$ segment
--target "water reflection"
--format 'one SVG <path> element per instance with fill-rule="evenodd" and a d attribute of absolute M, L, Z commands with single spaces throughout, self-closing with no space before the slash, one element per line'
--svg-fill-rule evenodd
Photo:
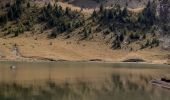
<path fill-rule="evenodd" d="M 17 70 L 13 71 L 8 68 L 8 64 L 0 63 L 0 100 L 169 100 L 170 96 L 170 91 L 168 90 L 153 86 L 150 82 L 152 79 L 161 77 L 162 75 L 169 76 L 170 70 L 168 67 L 153 66 L 149 68 L 138 67 L 137 65 L 130 65 L 136 67 L 122 67 L 120 63 L 119 67 L 113 67 L 113 64 L 83 64 L 85 63 L 71 64 L 70 63 L 68 68 L 68 63 L 64 64 L 63 63 L 55 64 L 40 63 L 36 64 L 25 63 L 25 64 L 21 63 L 17 64 Z"/>

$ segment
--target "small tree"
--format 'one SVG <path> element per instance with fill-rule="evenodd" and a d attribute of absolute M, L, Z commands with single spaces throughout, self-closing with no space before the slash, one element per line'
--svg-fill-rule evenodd
<path fill-rule="evenodd" d="M 95 9 L 92 14 L 93 19 L 95 17 L 96 18 L 97 17 L 97 13 Z"/>
<path fill-rule="evenodd" d="M 154 1 L 152 2 L 150 1 L 149 0 L 147 5 L 141 14 L 139 15 L 139 19 L 138 20 L 140 24 L 146 26 L 144 27 L 149 27 L 153 25 L 155 23 L 156 19 L 156 5 Z"/>
<path fill-rule="evenodd" d="M 27 3 L 27 8 L 30 8 L 30 2 Z"/>
<path fill-rule="evenodd" d="M 147 40 L 144 47 L 146 48 L 147 47 L 150 45 L 150 41 L 148 40 Z"/>
<path fill-rule="evenodd" d="M 104 10 L 104 5 L 102 3 L 100 6 L 100 12 L 103 12 Z"/>
<path fill-rule="evenodd" d="M 122 12 L 122 16 L 124 17 L 128 16 L 128 12 L 127 7 L 125 7 Z"/>

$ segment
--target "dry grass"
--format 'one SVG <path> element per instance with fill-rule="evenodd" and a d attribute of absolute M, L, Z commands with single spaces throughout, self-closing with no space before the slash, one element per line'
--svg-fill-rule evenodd
<path fill-rule="evenodd" d="M 69 39 L 68 40 L 58 39 L 49 40 L 45 39 L 40 39 L 36 40 L 33 38 L 18 37 L 16 38 L 0 39 L 0 55 L 6 57 L 0 59 L 16 60 L 17 58 L 21 60 L 24 59 L 18 57 L 13 53 L 12 52 L 12 46 L 17 43 L 20 53 L 25 57 L 31 58 L 32 57 L 47 58 L 57 60 L 63 59 L 64 60 L 77 61 L 81 61 L 85 60 L 88 61 L 92 59 L 100 59 L 104 61 L 122 61 L 125 59 L 140 58 L 145 60 L 151 63 L 166 63 L 167 59 L 164 57 L 170 52 L 168 51 L 162 51 L 160 48 L 148 49 L 137 51 L 132 52 L 125 50 L 113 50 L 108 47 L 108 46 L 101 42 L 83 41 L 79 43 L 75 42 L 75 40 Z"/>

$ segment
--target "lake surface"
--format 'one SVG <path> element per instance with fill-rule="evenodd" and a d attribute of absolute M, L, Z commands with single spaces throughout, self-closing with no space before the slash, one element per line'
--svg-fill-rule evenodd
<path fill-rule="evenodd" d="M 163 77 L 170 77 L 170 66 L 164 65 L 139 64 L 127 63 L 118 64 L 104 63 L 67 62 L 8 62 L 0 62 L 0 100 L 170 100 L 170 90 L 155 86 L 150 83 L 151 80 Z M 15 65 L 17 69 L 10 69 L 10 65 Z"/>

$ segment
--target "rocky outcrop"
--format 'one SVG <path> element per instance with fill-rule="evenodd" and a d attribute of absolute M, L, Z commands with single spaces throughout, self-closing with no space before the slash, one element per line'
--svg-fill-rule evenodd
<path fill-rule="evenodd" d="M 160 40 L 162 44 L 162 48 L 166 50 L 170 50 L 170 36 L 166 35 L 167 36 L 162 36 L 164 37 L 160 38 Z"/>
<path fill-rule="evenodd" d="M 161 0 L 158 2 L 157 11 L 157 15 L 159 19 L 158 25 L 159 25 L 161 32 L 160 30 L 161 36 L 160 41 L 162 45 L 162 48 L 168 50 L 170 50 L 170 0 Z"/>

